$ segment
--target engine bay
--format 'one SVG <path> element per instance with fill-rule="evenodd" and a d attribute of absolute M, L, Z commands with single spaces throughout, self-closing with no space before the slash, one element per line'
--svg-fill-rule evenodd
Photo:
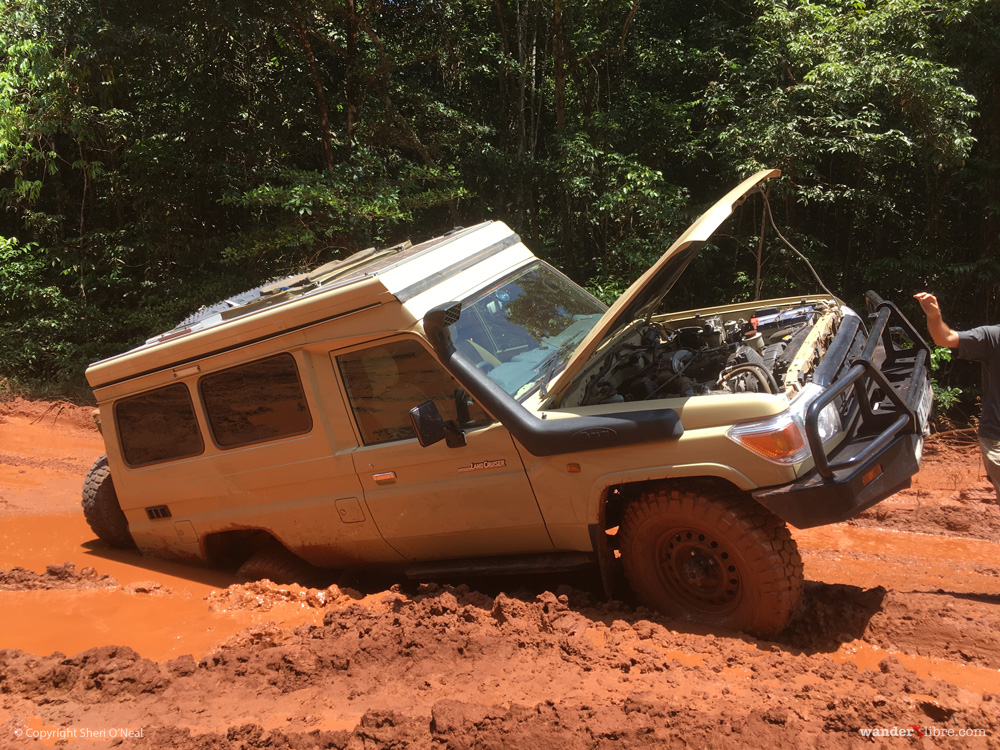
<path fill-rule="evenodd" d="M 755 393 L 793 395 L 809 380 L 810 374 L 820 360 L 843 315 L 840 305 L 833 299 L 802 300 L 758 303 L 758 307 L 727 307 L 715 312 L 710 310 L 659 316 L 633 322 L 584 372 L 564 398 L 562 404 L 582 406 L 719 394 Z"/>

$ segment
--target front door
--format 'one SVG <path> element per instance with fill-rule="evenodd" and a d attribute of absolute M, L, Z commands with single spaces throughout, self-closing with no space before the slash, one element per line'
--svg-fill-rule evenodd
<path fill-rule="evenodd" d="M 430 399 L 435 402 L 445 419 L 459 420 L 459 385 L 438 363 L 418 338 L 408 336 L 333 354 L 355 422 L 362 447 L 354 452 L 354 465 L 362 484 L 366 506 L 385 540 L 407 559 L 426 560 L 536 552 L 553 549 L 522 462 L 510 435 L 502 425 L 493 421 L 476 403 L 469 404 L 469 419 L 464 423 L 467 445 L 450 449 L 444 441 L 428 447 L 420 447 L 409 420 L 409 409 Z"/>

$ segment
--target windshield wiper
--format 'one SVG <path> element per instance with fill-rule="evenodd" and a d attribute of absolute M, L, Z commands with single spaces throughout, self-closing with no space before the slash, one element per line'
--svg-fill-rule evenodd
<path fill-rule="evenodd" d="M 540 394 L 543 398 L 547 397 L 547 385 L 552 373 L 559 362 L 558 352 L 545 362 L 551 362 L 546 369 L 538 383 Z"/>
<path fill-rule="evenodd" d="M 543 398 L 547 396 L 547 385 L 556 367 L 564 361 L 566 355 L 590 330 L 585 330 L 579 332 L 559 346 L 555 353 L 544 361 L 539 367 L 545 367 L 546 368 L 542 376 L 536 383 Z"/>

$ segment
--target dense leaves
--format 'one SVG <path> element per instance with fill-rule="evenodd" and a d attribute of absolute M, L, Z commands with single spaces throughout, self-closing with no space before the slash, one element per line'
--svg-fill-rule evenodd
<path fill-rule="evenodd" d="M 769 212 L 747 203 L 671 294 L 674 307 L 812 290 L 818 282 L 775 232 L 775 227 L 811 260 L 826 284 L 856 305 L 869 286 L 896 298 L 926 287 L 939 292 L 954 326 L 995 319 L 1000 265 L 1000 10 L 986 0 L 819 0 L 740 0 L 730 3 L 624 0 L 463 0 L 452 2 L 345 0 L 161 2 L 150 4 L 111 0 L 0 0 L 0 378 L 78 385 L 87 362 L 116 353 L 173 324 L 197 307 L 284 273 L 371 245 L 425 237 L 490 217 L 506 221 L 539 252 L 609 302 L 655 259 L 692 218 L 742 177 L 761 167 L 779 167 L 784 177 L 770 189 Z"/>

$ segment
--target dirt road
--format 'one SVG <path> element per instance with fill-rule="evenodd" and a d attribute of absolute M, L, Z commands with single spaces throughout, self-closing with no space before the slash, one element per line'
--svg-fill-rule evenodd
<path fill-rule="evenodd" d="M 848 524 L 797 532 L 808 584 L 801 614 L 778 641 L 764 642 L 739 634 L 698 631 L 627 603 L 603 601 L 585 581 L 553 578 L 449 585 L 363 582 L 356 588 L 307 589 L 260 584 L 234 585 L 227 575 L 108 550 L 95 540 L 79 511 L 81 477 L 103 448 L 84 408 L 18 401 L 0 403 L 0 670 L 0 747 L 138 748 L 723 747 L 1000 747 L 1000 511 L 971 442 L 960 435 L 931 441 L 916 485 Z"/>

